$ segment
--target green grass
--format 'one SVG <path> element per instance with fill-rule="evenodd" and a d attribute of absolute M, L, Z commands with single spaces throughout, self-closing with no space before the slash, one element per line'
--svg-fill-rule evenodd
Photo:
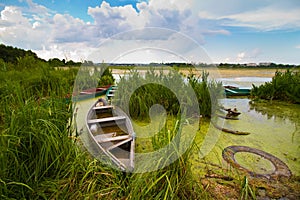
<path fill-rule="evenodd" d="M 141 116 L 147 118 L 147 108 L 158 100 L 162 101 L 172 119 L 161 131 L 152 138 L 150 143 L 153 150 L 161 148 L 170 143 L 170 157 L 179 157 L 179 159 L 167 166 L 152 172 L 128 174 L 113 169 L 93 158 L 83 149 L 80 139 L 73 136 L 74 128 L 71 123 L 73 119 L 72 104 L 65 100 L 65 96 L 73 91 L 73 86 L 78 69 L 73 68 L 67 69 L 55 69 L 42 62 L 32 62 L 28 60 L 20 60 L 19 62 L 25 62 L 27 70 L 16 69 L 0 71 L 0 188 L 0 199 L 207 199 L 211 197 L 193 175 L 191 164 L 192 155 L 195 150 L 195 143 L 191 145 L 183 155 L 178 155 L 178 144 L 170 142 L 180 130 L 180 125 L 185 122 L 190 105 L 188 97 L 182 100 L 188 105 L 185 109 L 179 111 L 177 101 L 167 88 L 162 88 L 157 84 L 150 84 L 139 89 L 131 99 L 135 98 L 142 103 L 135 106 L 137 119 Z M 214 83 L 208 82 L 205 75 L 201 81 L 191 76 L 190 81 L 197 92 L 196 97 L 203 115 L 209 115 L 211 108 L 205 110 L 203 106 L 208 106 L 210 101 L 208 93 L 208 87 L 219 87 Z M 150 71 L 146 77 L 150 79 L 160 75 L 167 85 L 176 82 L 182 93 L 187 88 L 177 74 L 157 75 Z M 139 94 L 152 91 L 159 88 L 167 95 L 163 98 L 156 93 L 152 93 L 145 107 L 143 97 Z M 133 72 L 132 77 L 138 77 Z M 161 160 L 157 165 L 163 164 Z M 247 194 L 242 192 L 243 197 Z M 23 63 L 17 64 L 21 67 Z"/>

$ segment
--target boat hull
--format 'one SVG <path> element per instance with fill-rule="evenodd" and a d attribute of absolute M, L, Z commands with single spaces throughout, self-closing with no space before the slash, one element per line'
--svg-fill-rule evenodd
<path fill-rule="evenodd" d="M 104 99 L 100 99 L 95 102 L 88 112 L 86 119 L 86 125 L 90 139 L 93 144 L 93 146 L 97 148 L 99 153 L 105 155 L 106 159 L 111 161 L 115 166 L 123 171 L 132 171 L 134 168 L 134 160 L 135 140 L 135 136 L 131 122 L 129 117 L 119 108 L 115 106 L 108 105 Z"/>
<path fill-rule="evenodd" d="M 225 88 L 225 95 L 228 96 L 246 96 L 250 95 L 250 89 L 244 88 Z"/>

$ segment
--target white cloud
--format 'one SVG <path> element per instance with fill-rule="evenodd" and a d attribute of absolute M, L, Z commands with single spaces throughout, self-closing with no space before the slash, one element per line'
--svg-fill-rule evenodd
<path fill-rule="evenodd" d="M 188 43 L 178 41 L 174 42 L 174 32 L 167 31 L 169 29 L 183 33 L 190 37 L 200 44 L 205 44 L 205 38 L 214 35 L 223 35 L 227 36 L 232 34 L 225 28 L 229 26 L 250 27 L 260 30 L 299 29 L 300 25 L 300 2 L 291 0 L 287 3 L 281 0 L 275 1 L 268 0 L 264 1 L 258 0 L 245 1 L 235 0 L 220 1 L 214 0 L 207 1 L 189 0 L 185 1 L 179 0 L 151 0 L 147 2 L 140 2 L 136 4 L 137 9 L 134 9 L 132 5 L 113 7 L 108 3 L 104 1 L 98 7 L 88 7 L 87 14 L 91 16 L 94 21 L 86 22 L 81 19 L 72 16 L 68 14 L 60 14 L 53 11 L 30 0 L 27 0 L 28 7 L 24 8 L 7 6 L 1 11 L 0 26 L 0 34 L 1 42 L 11 45 L 34 50 L 43 58 L 57 57 L 77 60 L 86 59 L 88 53 L 95 49 L 106 39 L 118 34 L 114 39 L 129 41 L 124 43 L 119 43 L 119 45 L 129 45 L 124 47 L 116 46 L 110 51 L 114 52 L 118 48 L 118 55 L 125 51 L 130 46 L 130 40 L 140 40 L 136 45 L 157 45 L 161 48 L 166 48 L 170 47 L 176 51 L 182 53 L 180 50 L 189 51 Z M 259 56 L 261 53 L 259 49 L 247 51 L 241 51 L 231 60 L 242 61 L 251 60 Z M 142 30 L 146 27 L 160 27 L 164 29 L 152 29 Z M 130 30 L 135 30 L 133 36 Z"/>
<path fill-rule="evenodd" d="M 300 49 L 300 44 L 295 47 L 295 48 Z"/>
<path fill-rule="evenodd" d="M 300 8 L 291 8 L 288 10 L 271 7 L 267 7 L 258 10 L 250 11 L 231 15 L 223 16 L 218 19 L 223 20 L 222 24 L 228 26 L 232 26 L 249 27 L 267 31 L 271 30 L 286 29 L 296 29 L 300 28 Z"/>
<path fill-rule="evenodd" d="M 198 16 L 203 19 L 210 21 L 218 27 L 223 26 L 246 27 L 256 29 L 260 31 L 284 30 L 291 29 L 298 29 L 300 26 L 300 1 L 294 0 L 287 1 L 283 0 L 272 1 L 266 0 L 265 1 L 255 0 L 248 1 L 232 0 L 222 1 L 212 0 L 210 1 L 202 1 L 197 4 L 198 12 Z"/>
<path fill-rule="evenodd" d="M 20 8 L 16 7 L 5 7 L 1 12 L 0 25 L 1 23 L 2 28 L 0 32 L 0 37 L 3 42 L 15 45 L 16 46 L 20 46 L 23 48 L 32 48 L 30 49 L 40 48 L 40 41 L 44 40 L 45 42 L 47 39 L 47 34 L 46 36 L 47 29 L 41 28 L 40 23 L 38 27 L 38 22 L 31 23 L 30 19 L 24 17 Z"/>
<path fill-rule="evenodd" d="M 44 7 L 32 2 L 32 0 L 26 0 L 30 8 L 6 7 L 1 13 L 1 18 L 0 23 L 2 27 L 0 30 L 0 36 L 4 43 L 37 51 L 41 57 L 47 59 L 53 56 L 53 51 L 60 58 L 67 54 L 73 59 L 79 60 L 85 57 L 79 49 L 84 49 L 88 52 L 99 45 L 102 41 L 116 34 L 122 35 L 119 39 L 149 41 L 155 44 L 153 41 L 171 41 L 170 44 L 175 48 L 176 44 L 172 43 L 172 34 L 166 34 L 168 28 L 173 30 L 180 31 L 194 37 L 195 35 L 197 40 L 203 42 L 203 36 L 197 32 L 198 28 L 192 26 L 193 21 L 197 21 L 198 16 L 194 15 L 191 11 L 191 1 L 182 2 L 178 0 L 168 1 L 161 4 L 161 0 L 154 0 L 147 2 L 137 3 L 137 11 L 130 5 L 114 7 L 104 1 L 98 6 L 93 8 L 89 7 L 87 12 L 94 20 L 94 22 L 85 22 L 68 14 L 56 14 Z M 135 31 L 134 36 L 130 35 L 133 32 L 123 33 L 127 31 L 138 29 L 142 30 L 145 27 L 160 27 L 165 28 L 155 32 L 149 30 L 149 32 L 142 31 L 142 32 Z M 203 34 L 228 34 L 223 30 L 209 30 Z M 188 49 L 185 44 L 180 44 L 184 49 Z M 79 53 L 77 57 L 73 57 L 75 53 Z"/>
<path fill-rule="evenodd" d="M 259 57 L 262 53 L 262 51 L 258 48 L 254 48 L 256 49 L 253 49 L 249 51 L 247 51 L 239 52 L 236 57 L 233 61 L 236 62 L 245 62 L 243 63 L 250 62 L 254 62 L 256 58 L 260 58 Z"/>
<path fill-rule="evenodd" d="M 88 9 L 88 14 L 92 16 L 95 21 L 95 26 L 99 27 L 98 28 L 99 34 L 103 37 L 108 37 L 123 31 L 129 30 L 133 28 L 136 28 L 144 26 L 144 21 L 139 16 L 136 10 L 130 5 L 115 7 L 111 7 L 109 3 L 103 1 L 100 7 L 91 8 L 90 6 Z"/>

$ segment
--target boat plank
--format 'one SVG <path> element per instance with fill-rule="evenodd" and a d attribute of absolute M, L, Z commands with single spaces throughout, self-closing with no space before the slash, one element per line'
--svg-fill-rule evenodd
<path fill-rule="evenodd" d="M 111 117 L 96 119 L 92 119 L 88 120 L 88 124 L 99 123 L 111 122 L 113 121 L 126 120 L 126 117 L 122 116 L 114 116 L 116 117 Z"/>
<path fill-rule="evenodd" d="M 101 135 L 98 135 L 97 139 L 95 136 L 95 139 L 98 140 L 96 141 L 100 143 L 109 142 L 121 140 L 125 140 L 130 138 L 130 137 L 129 135 L 125 135 L 119 136 L 110 137 L 104 136 L 107 134 L 103 135 L 102 137 L 98 137 Z"/>
<path fill-rule="evenodd" d="M 132 139 L 131 135 L 130 138 L 126 140 L 120 142 L 116 144 L 111 146 L 108 148 L 107 147 L 107 151 L 109 151 L 113 149 L 126 143 L 131 141 Z"/>
<path fill-rule="evenodd" d="M 112 105 L 109 105 L 105 106 L 97 106 L 93 107 L 93 110 L 100 110 L 111 109 L 114 107 Z"/>

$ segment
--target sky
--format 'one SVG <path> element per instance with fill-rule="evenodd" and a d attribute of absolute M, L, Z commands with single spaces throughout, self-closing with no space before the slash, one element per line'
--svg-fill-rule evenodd
<path fill-rule="evenodd" d="M 208 0 L 124 0 L 23 0 L 0 0 L 0 43 L 7 45 L 34 51 L 38 56 L 47 60 L 56 57 L 62 59 L 78 61 L 89 60 L 96 62 L 137 62 L 141 63 L 181 61 L 185 62 L 242 63 L 250 63 L 271 62 L 289 64 L 300 64 L 300 0 Z"/>

